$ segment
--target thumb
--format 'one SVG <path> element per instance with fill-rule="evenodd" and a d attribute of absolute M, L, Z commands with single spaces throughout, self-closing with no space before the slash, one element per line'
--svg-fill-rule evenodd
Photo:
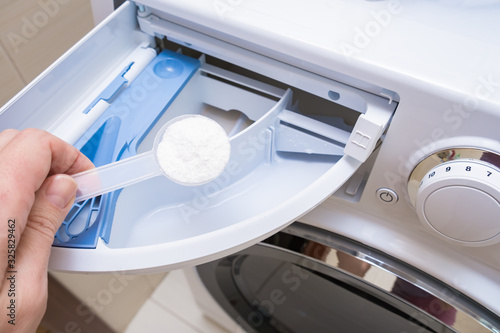
<path fill-rule="evenodd" d="M 61 174 L 48 177 L 36 193 L 35 201 L 31 209 L 25 229 L 21 236 L 20 246 L 25 247 L 18 250 L 26 256 L 31 256 L 38 259 L 40 263 L 45 263 L 48 261 L 51 246 L 54 240 L 54 235 L 71 208 L 76 193 L 77 185 L 75 181 L 71 176 Z"/>
<path fill-rule="evenodd" d="M 31 209 L 26 226 L 37 231 L 42 235 L 47 237 L 50 242 L 46 245 L 51 245 L 53 240 L 54 235 L 68 213 L 75 198 L 77 186 L 76 182 L 71 176 L 60 174 L 46 179 L 36 194 L 35 201 Z"/>

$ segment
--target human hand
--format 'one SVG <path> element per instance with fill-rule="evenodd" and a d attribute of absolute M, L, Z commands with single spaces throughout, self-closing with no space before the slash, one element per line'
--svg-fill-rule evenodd
<path fill-rule="evenodd" d="M 33 129 L 22 130 L 6 130 L 0 133 L 0 270 L 5 276 L 0 282 L 0 332 L 35 332 L 45 312 L 48 294 L 47 287 L 47 270 L 51 247 L 55 233 L 70 210 L 74 200 L 77 187 L 76 183 L 69 175 L 84 171 L 93 167 L 92 163 L 74 147 L 45 131 Z"/>

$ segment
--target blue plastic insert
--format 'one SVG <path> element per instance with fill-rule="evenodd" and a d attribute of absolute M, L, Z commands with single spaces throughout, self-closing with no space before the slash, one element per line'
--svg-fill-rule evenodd
<path fill-rule="evenodd" d="M 131 67 L 129 65 L 84 112 L 85 113 L 100 99 L 113 100 L 110 106 L 74 145 L 98 166 L 136 155 L 138 146 L 200 66 L 200 61 L 174 52 L 165 50 L 160 53 L 132 83 L 117 96 L 113 96 L 126 82 L 122 75 Z M 55 236 L 54 246 L 85 248 L 95 248 L 99 237 L 108 243 L 114 212 L 115 204 L 121 191 L 119 190 L 75 204 Z"/>

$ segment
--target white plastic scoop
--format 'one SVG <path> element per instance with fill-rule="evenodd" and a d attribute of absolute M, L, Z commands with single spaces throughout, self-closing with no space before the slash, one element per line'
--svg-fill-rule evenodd
<path fill-rule="evenodd" d="M 73 175 L 78 186 L 75 203 L 122 188 L 162 174 L 174 182 L 184 185 L 192 186 L 201 185 L 209 182 L 221 174 L 229 160 L 230 154 L 230 146 L 229 139 L 225 131 L 215 120 L 200 115 L 192 114 L 177 117 L 166 123 L 159 131 L 155 138 L 153 150 L 126 159 Z"/>

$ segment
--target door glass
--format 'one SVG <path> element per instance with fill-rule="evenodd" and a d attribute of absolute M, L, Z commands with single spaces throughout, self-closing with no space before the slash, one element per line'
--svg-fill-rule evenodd
<path fill-rule="evenodd" d="M 498 332 L 499 319 L 482 307 L 458 292 L 426 275 L 392 258 L 342 237 L 308 226 L 297 223 L 259 244 L 217 261 L 199 266 L 198 271 L 207 288 L 223 308 L 243 327 L 250 332 L 340 332 L 344 333 L 375 332 L 419 333 L 430 332 Z"/>
<path fill-rule="evenodd" d="M 332 270 L 326 274 L 313 270 L 318 263 L 304 259 L 298 264 L 278 259 L 253 255 L 245 256 L 234 258 L 234 278 L 236 286 L 249 303 L 248 313 L 240 313 L 246 316 L 248 322 L 253 328 L 266 327 L 269 332 L 354 332 L 454 332 L 444 325 L 423 314 L 419 310 L 399 301 L 388 293 L 378 290 L 372 286 L 360 284 L 356 278 L 340 272 Z"/>

